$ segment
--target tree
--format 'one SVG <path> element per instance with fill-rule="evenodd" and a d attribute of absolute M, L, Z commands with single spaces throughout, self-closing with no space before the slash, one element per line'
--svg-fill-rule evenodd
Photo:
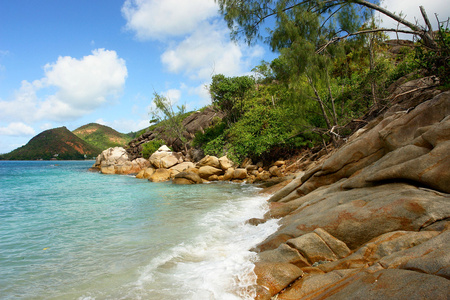
<path fill-rule="evenodd" d="M 236 122 L 244 112 L 244 107 L 245 95 L 255 84 L 254 79 L 248 76 L 232 77 L 226 77 L 221 74 L 212 76 L 212 82 L 209 88 L 213 104 L 226 113 L 226 120 L 229 125 Z"/>
<path fill-rule="evenodd" d="M 219 4 L 220 10 L 232 31 L 232 37 L 237 38 L 244 37 L 247 42 L 252 43 L 255 39 L 263 37 L 259 29 L 266 19 L 274 16 L 277 22 L 276 26 L 280 25 L 286 17 L 291 17 L 303 13 L 310 13 L 317 14 L 320 18 L 319 30 L 330 24 L 336 25 L 334 36 L 330 36 L 328 40 L 320 48 L 318 44 L 317 51 L 321 52 L 330 44 L 339 40 L 357 35 L 380 31 L 389 32 L 400 32 L 419 36 L 426 47 L 436 50 L 437 46 L 433 36 L 433 30 L 424 8 L 420 6 L 420 10 L 426 25 L 422 26 L 412 23 L 380 6 L 378 0 L 271 0 L 252 0 L 246 1 L 224 0 L 216 0 Z M 383 28 L 359 30 L 360 26 L 352 26 L 361 22 L 365 22 L 370 16 L 370 11 L 377 11 L 407 27 L 407 30 L 402 30 L 395 28 Z M 359 16 L 358 20 L 352 20 L 347 17 L 349 13 L 355 13 Z M 269 41 L 273 41 L 274 33 L 273 31 L 269 33 Z"/>
<path fill-rule="evenodd" d="M 182 124 L 183 118 L 186 112 L 186 108 L 185 105 L 177 106 L 177 112 L 174 111 L 172 102 L 169 98 L 158 94 L 159 93 L 154 92 L 153 104 L 155 104 L 155 108 L 150 113 L 153 118 L 151 121 L 153 123 L 157 123 L 164 122 L 164 130 L 167 135 L 173 138 L 179 139 L 183 146 L 185 151 L 187 152 L 187 140 L 184 136 L 184 128 Z"/>

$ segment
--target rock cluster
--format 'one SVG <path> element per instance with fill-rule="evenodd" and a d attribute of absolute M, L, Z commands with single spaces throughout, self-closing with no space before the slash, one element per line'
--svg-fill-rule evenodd
<path fill-rule="evenodd" d="M 172 151 L 166 145 L 162 145 L 156 152 L 152 154 L 148 160 L 142 158 L 138 158 L 130 161 L 126 150 L 120 147 L 110 148 L 102 152 L 98 157 L 92 169 L 98 170 L 104 174 L 122 174 L 124 175 L 135 174 L 138 179 L 147 179 L 153 182 L 159 182 L 171 180 L 175 184 L 197 184 L 212 181 L 244 181 L 249 183 L 266 181 L 271 180 L 283 180 L 282 176 L 286 168 L 284 161 L 278 161 L 269 167 L 263 167 L 262 163 L 253 166 L 251 159 L 245 160 L 239 167 L 225 156 L 218 158 L 214 156 L 205 156 L 199 162 L 195 163 L 188 161 L 181 153 Z"/>
<path fill-rule="evenodd" d="M 223 118 L 225 114 L 211 106 L 210 106 L 201 111 L 198 111 L 192 114 L 185 119 L 184 119 L 182 123 L 185 130 L 183 134 L 184 138 L 188 141 L 190 141 L 195 137 L 195 133 L 199 131 L 202 132 L 207 128 Z M 131 160 L 141 157 L 142 145 L 154 139 L 163 139 L 167 145 L 176 151 L 180 151 L 184 150 L 183 144 L 178 139 L 165 134 L 163 125 L 154 130 L 146 132 L 129 143 L 127 150 Z"/>
<path fill-rule="evenodd" d="M 254 224 L 258 224 L 270 218 L 280 218 L 280 228 L 255 248 L 259 256 L 259 261 L 255 263 L 257 299 L 342 299 L 448 299 L 450 292 L 450 92 L 444 92 L 410 110 L 389 113 L 374 120 L 350 138 L 346 144 L 314 166 L 301 173 L 293 180 L 269 198 L 270 210 L 262 220 L 250 220 Z"/>
<path fill-rule="evenodd" d="M 97 156 L 96 161 L 90 170 L 97 170 L 104 174 L 122 174 L 124 175 L 137 173 L 143 169 L 150 166 L 150 162 L 142 158 L 138 158 L 131 161 L 126 150 L 121 147 L 115 147 L 104 150 L 101 154 Z"/>

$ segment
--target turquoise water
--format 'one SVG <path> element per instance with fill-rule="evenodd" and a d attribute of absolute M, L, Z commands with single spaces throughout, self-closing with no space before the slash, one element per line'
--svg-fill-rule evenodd
<path fill-rule="evenodd" d="M 249 299 L 253 296 L 250 287 L 256 280 L 252 271 L 255 254 L 248 250 L 261 241 L 277 228 L 276 220 L 257 226 L 246 225 L 245 220 L 254 217 L 262 217 L 267 208 L 265 198 L 257 195 L 257 189 L 253 186 L 227 183 L 179 186 L 168 183 L 152 183 L 129 176 L 104 175 L 87 171 L 93 161 L 70 161 L 58 162 L 40 161 L 26 162 L 0 161 L 0 299 Z"/>

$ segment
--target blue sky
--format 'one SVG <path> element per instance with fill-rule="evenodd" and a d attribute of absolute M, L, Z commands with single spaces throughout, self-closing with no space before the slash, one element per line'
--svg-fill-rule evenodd
<path fill-rule="evenodd" d="M 206 87 L 212 75 L 221 73 L 230 76 L 249 74 L 252 68 L 263 60 L 270 61 L 275 57 L 264 44 L 258 44 L 252 47 L 230 41 L 227 27 L 219 14 L 214 0 L 0 0 L 0 153 L 6 153 L 28 142 L 30 138 L 46 129 L 64 126 L 71 130 L 91 122 L 96 122 L 110 126 L 121 132 L 137 131 L 149 125 L 149 112 L 154 91 L 166 95 L 176 104 L 186 104 L 189 110 L 197 109 L 211 103 Z M 397 12 L 403 11 L 411 22 L 419 14 L 420 0 L 387 0 L 384 5 Z M 447 18 L 449 9 L 445 0 L 429 0 L 424 5 L 433 21 L 434 12 L 438 12 L 441 20 Z"/>

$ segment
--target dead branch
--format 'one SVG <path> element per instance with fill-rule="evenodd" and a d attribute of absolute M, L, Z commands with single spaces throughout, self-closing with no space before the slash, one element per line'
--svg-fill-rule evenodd
<path fill-rule="evenodd" d="M 433 39 L 433 30 L 431 24 L 429 20 L 426 12 L 423 6 L 421 6 L 419 7 L 423 18 L 424 18 L 425 24 L 426 24 L 428 28 L 428 32 Z"/>
<path fill-rule="evenodd" d="M 316 54 L 318 54 L 325 50 L 329 45 L 336 42 L 340 40 L 349 38 L 349 37 L 361 34 L 365 34 L 379 32 L 393 32 L 411 34 L 417 35 L 421 33 L 416 31 L 404 30 L 397 29 L 377 28 L 379 29 L 374 29 L 364 30 L 348 34 L 344 36 L 338 37 L 336 37 L 332 39 L 325 44 L 321 46 L 317 51 L 316 49 Z"/>

